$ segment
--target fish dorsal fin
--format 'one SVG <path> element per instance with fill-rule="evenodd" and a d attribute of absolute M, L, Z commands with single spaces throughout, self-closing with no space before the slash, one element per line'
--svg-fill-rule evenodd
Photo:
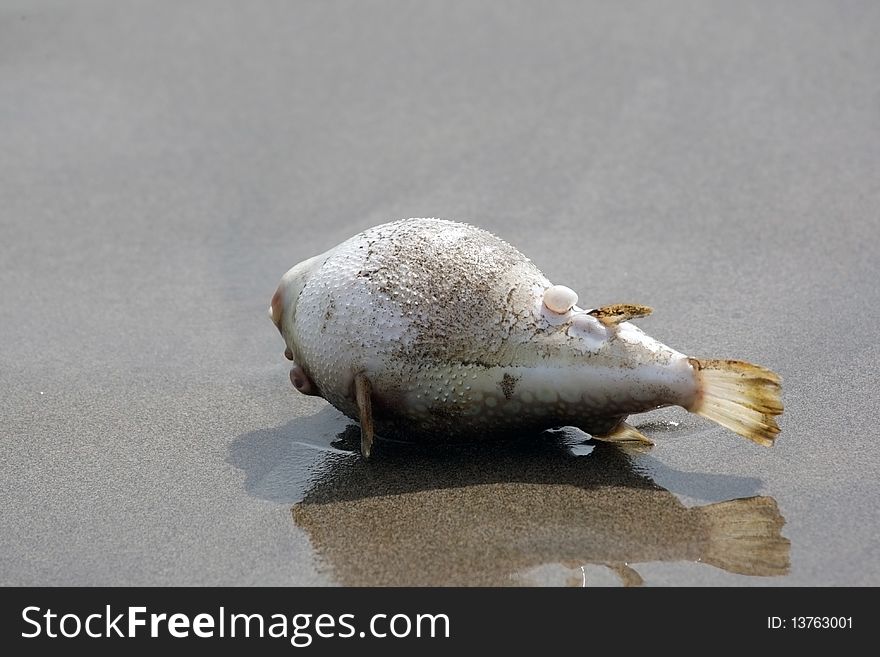
<path fill-rule="evenodd" d="M 614 304 L 591 310 L 588 314 L 593 316 L 605 325 L 614 325 L 637 318 L 646 317 L 652 313 L 652 308 L 643 305 L 633 304 Z"/>

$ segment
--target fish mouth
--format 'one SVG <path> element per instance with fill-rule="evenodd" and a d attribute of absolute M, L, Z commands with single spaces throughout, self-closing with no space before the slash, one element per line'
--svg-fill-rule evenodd
<path fill-rule="evenodd" d="M 280 333 L 282 330 L 281 325 L 283 310 L 283 303 L 281 286 L 279 285 L 271 299 L 268 311 L 270 319 L 279 331 Z"/>

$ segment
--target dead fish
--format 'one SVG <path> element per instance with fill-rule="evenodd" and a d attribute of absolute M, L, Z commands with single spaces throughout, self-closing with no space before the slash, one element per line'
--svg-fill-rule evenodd
<path fill-rule="evenodd" d="M 324 253 L 301 262 L 285 273 L 271 301 L 268 313 L 286 341 L 286 357 L 295 362 L 289 377 L 301 393 L 319 395 L 361 424 L 363 456 L 371 454 L 374 435 L 405 439 L 471 439 L 519 430 L 535 431 L 558 426 L 576 426 L 599 440 L 650 445 L 650 440 L 626 422 L 627 416 L 674 404 L 710 419 L 756 443 L 770 447 L 780 430 L 774 417 L 782 412 L 780 378 L 768 369 L 742 361 L 691 358 L 646 335 L 629 320 L 649 316 L 651 308 L 636 304 L 619 304 L 596 308 L 579 308 L 577 294 L 568 287 L 552 284 L 526 256 L 493 234 L 467 224 L 438 219 L 408 219 L 383 224 L 364 231 Z"/>
<path fill-rule="evenodd" d="M 600 444 L 588 456 L 573 456 L 558 433 L 547 433 L 505 444 L 505 450 L 482 450 L 473 444 L 435 451 L 428 445 L 389 443 L 371 468 L 364 468 L 349 455 L 328 454 L 303 498 L 292 510 L 294 522 L 306 531 L 321 564 L 325 565 L 338 583 L 351 586 L 490 586 L 523 584 L 535 570 L 580 574 L 582 565 L 613 572 L 625 586 L 642 584 L 639 564 L 662 562 L 704 563 L 728 572 L 752 576 L 784 576 L 790 569 L 790 542 L 782 533 L 785 521 L 773 497 L 762 496 L 727 500 L 706 505 L 686 506 L 676 495 L 650 479 L 641 465 L 642 455 L 635 459 L 614 445 Z M 356 449 L 356 431 L 336 444 Z"/>

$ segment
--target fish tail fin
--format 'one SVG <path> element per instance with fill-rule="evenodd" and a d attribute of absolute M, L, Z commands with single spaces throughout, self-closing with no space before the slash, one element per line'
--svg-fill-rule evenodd
<path fill-rule="evenodd" d="M 783 412 L 780 377 L 768 369 L 742 361 L 730 360 L 714 360 L 689 358 L 697 377 L 698 389 L 696 400 L 687 410 L 711 420 L 760 445 L 771 446 L 780 430 L 774 417 Z"/>
<path fill-rule="evenodd" d="M 785 522 L 773 498 L 761 496 L 716 503 L 697 508 L 704 518 L 708 531 L 708 541 L 700 560 L 733 573 L 756 576 L 780 576 L 788 573 L 790 565 L 790 541 L 781 535 L 781 529 Z"/>

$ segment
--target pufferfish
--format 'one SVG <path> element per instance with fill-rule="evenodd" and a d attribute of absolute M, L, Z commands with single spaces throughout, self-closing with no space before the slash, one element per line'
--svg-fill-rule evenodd
<path fill-rule="evenodd" d="M 768 369 L 742 361 L 691 358 L 646 335 L 630 321 L 651 314 L 650 307 L 627 303 L 594 308 L 578 307 L 578 295 L 569 287 L 552 284 L 522 252 L 485 230 L 449 220 L 415 218 L 390 222 L 363 231 L 326 252 L 299 263 L 284 274 L 270 304 L 269 315 L 286 342 L 285 356 L 294 363 L 289 378 L 300 393 L 320 396 L 361 425 L 361 453 L 369 459 L 375 437 L 443 441 L 479 439 L 517 431 L 536 431 L 571 425 L 602 441 L 647 445 L 653 442 L 626 422 L 628 416 L 675 404 L 705 417 L 760 445 L 771 446 L 780 430 L 774 418 L 782 412 L 780 378 Z"/>

